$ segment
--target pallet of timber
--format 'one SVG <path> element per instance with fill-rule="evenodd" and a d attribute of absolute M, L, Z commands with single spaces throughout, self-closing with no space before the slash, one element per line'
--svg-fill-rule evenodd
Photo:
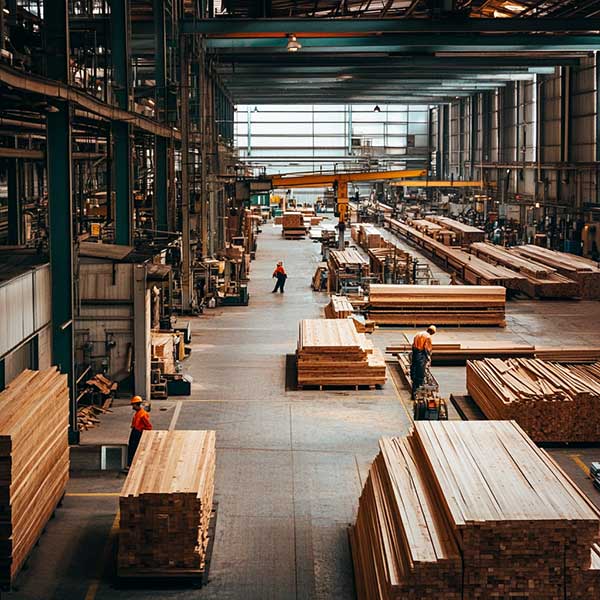
<path fill-rule="evenodd" d="M 475 242 L 482 242 L 485 238 L 485 231 L 476 227 L 469 225 L 448 217 L 431 215 L 426 217 L 426 220 L 433 222 L 450 230 L 455 233 L 458 244 L 462 246 L 467 246 Z"/>
<path fill-rule="evenodd" d="M 368 317 L 379 325 L 428 325 L 432 323 L 439 325 L 486 325 L 505 326 L 505 316 L 506 288 L 497 286 L 450 286 L 386 285 L 370 285 L 368 308 Z"/>
<path fill-rule="evenodd" d="M 579 287 L 579 296 L 585 299 L 600 299 L 600 269 L 597 262 L 569 253 L 554 251 L 534 245 L 525 245 L 512 248 L 513 252 L 524 258 L 536 261 L 553 268 L 560 274 L 578 283 Z"/>
<path fill-rule="evenodd" d="M 600 595 L 600 562 L 598 558 L 598 544 L 600 540 L 600 512 L 543 450 L 538 449 L 518 425 L 509 421 L 418 421 L 407 437 L 380 439 L 380 451 L 371 467 L 360 498 L 356 524 L 349 530 L 358 600 L 485 600 L 493 598 L 517 598 L 531 600 L 590 600 Z"/>
<path fill-rule="evenodd" d="M 176 372 L 175 357 L 175 351 L 174 334 L 161 332 L 151 331 L 151 355 L 154 368 L 158 368 L 164 375 Z"/>
<path fill-rule="evenodd" d="M 345 319 L 354 313 L 354 308 L 346 296 L 340 296 L 332 295 L 329 303 L 324 308 L 324 314 L 327 319 Z"/>
<path fill-rule="evenodd" d="M 451 246 L 456 244 L 456 236 L 454 232 L 436 223 L 423 219 L 415 219 L 410 221 L 410 225 L 414 227 L 419 231 L 440 242 L 445 245 Z"/>
<path fill-rule="evenodd" d="M 344 283 L 355 282 L 359 282 L 369 274 L 369 264 L 366 258 L 354 248 L 349 248 L 345 250 L 330 250 L 328 258 L 328 291 L 333 292 L 338 292 Z"/>
<path fill-rule="evenodd" d="M 357 332 L 355 325 L 350 319 L 301 320 L 299 327 L 299 337 L 296 355 L 297 359 L 298 386 L 371 386 L 382 386 L 386 380 L 386 366 L 381 352 L 366 338 L 365 334 Z"/>
<path fill-rule="evenodd" d="M 371 275 L 379 278 L 382 282 L 387 277 L 391 277 L 393 281 L 405 283 L 411 283 L 413 280 L 413 259 L 411 255 L 393 243 L 382 239 L 381 246 L 376 248 L 368 248 Z"/>
<path fill-rule="evenodd" d="M 600 362 L 589 365 L 571 365 L 536 359 L 486 359 L 467 362 L 467 390 L 488 419 L 514 419 L 531 437 L 535 442 L 594 442 L 600 440 Z"/>
<path fill-rule="evenodd" d="M 481 242 L 471 244 L 469 248 L 471 253 L 491 264 L 498 265 L 517 271 L 525 277 L 520 282 L 521 290 L 530 297 L 547 298 L 573 298 L 578 296 L 580 292 L 580 287 L 578 283 L 560 274 L 554 269 L 543 264 L 523 257 L 510 249 L 488 243 Z"/>
<path fill-rule="evenodd" d="M 324 291 L 326 287 L 324 284 L 326 284 L 327 263 L 320 263 L 317 267 L 313 276 L 311 284 L 311 289 L 315 291 Z"/>
<path fill-rule="evenodd" d="M 68 437 L 69 415 L 69 394 L 67 376 L 60 374 L 55 366 L 41 371 L 25 370 L 12 381 L 0 395 L 0 542 L 0 585 L 4 587 L 10 586 L 44 529 L 64 494 L 69 475 L 69 452 Z"/>
<path fill-rule="evenodd" d="M 358 244 L 366 250 L 370 248 L 376 248 L 380 246 L 382 241 L 381 234 L 375 226 L 367 224 L 362 224 L 359 226 L 358 241 L 357 239 Z"/>
<path fill-rule="evenodd" d="M 215 465 L 215 431 L 160 431 L 154 430 L 144 432 L 119 498 L 120 520 L 117 564 L 119 576 L 128 577 L 151 576 L 177 577 L 181 575 L 202 573 L 205 566 L 208 531 L 213 502 Z"/>

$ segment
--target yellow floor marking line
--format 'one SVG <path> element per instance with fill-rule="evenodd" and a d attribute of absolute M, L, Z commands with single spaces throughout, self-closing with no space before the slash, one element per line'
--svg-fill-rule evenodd
<path fill-rule="evenodd" d="M 169 427 L 169 431 L 173 431 L 175 429 L 179 416 L 182 407 L 183 401 L 179 400 L 176 405 L 171 421 Z"/>
<path fill-rule="evenodd" d="M 589 475 L 589 469 L 588 467 L 583 461 L 578 454 L 568 454 L 569 458 L 576 464 L 588 477 Z"/>
<path fill-rule="evenodd" d="M 406 413 L 408 417 L 410 422 L 414 422 L 413 416 L 409 412 L 402 398 L 401 394 L 391 370 L 387 365 L 386 367 L 389 374 L 389 378 L 392 383 L 396 394 L 401 405 Z"/>

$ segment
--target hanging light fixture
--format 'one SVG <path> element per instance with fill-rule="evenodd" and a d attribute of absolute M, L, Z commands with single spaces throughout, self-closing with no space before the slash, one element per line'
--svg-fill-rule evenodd
<path fill-rule="evenodd" d="M 295 35 L 296 34 L 288 34 L 288 38 L 287 49 L 288 52 L 296 52 L 302 48 L 302 45 L 298 41 Z"/>
<path fill-rule="evenodd" d="M 381 110 L 379 106 L 380 105 L 376 105 L 373 110 L 375 112 L 381 112 Z"/>

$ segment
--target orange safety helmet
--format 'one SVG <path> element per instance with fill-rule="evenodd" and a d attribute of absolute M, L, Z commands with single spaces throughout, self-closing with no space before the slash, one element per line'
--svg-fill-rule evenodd
<path fill-rule="evenodd" d="M 138 395 L 137 395 L 132 398 L 130 403 L 133 405 L 134 404 L 142 403 L 143 401 L 143 399 Z"/>

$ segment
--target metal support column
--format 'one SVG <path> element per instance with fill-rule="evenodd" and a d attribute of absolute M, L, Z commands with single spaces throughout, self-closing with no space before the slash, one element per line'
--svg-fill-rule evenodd
<path fill-rule="evenodd" d="M 115 240 L 117 244 L 130 245 L 133 237 L 132 158 L 131 149 L 131 128 L 128 123 L 114 121 L 111 125 L 114 144 L 113 162 L 115 193 Z M 130 107 L 129 91 L 130 93 L 129 44 L 130 37 L 128 24 L 129 12 L 129 0 L 112 0 L 111 5 L 111 45 L 114 85 L 114 94 L 118 107 L 127 111 Z"/>
<path fill-rule="evenodd" d="M 58 365 L 61 372 L 68 375 L 70 399 L 70 419 L 69 438 L 71 443 L 78 443 L 77 408 L 74 377 L 73 306 L 73 231 L 72 172 L 70 108 L 66 101 L 56 105 L 58 110 L 47 114 L 47 165 L 50 261 L 52 277 L 51 291 L 52 295 L 52 345 L 53 363 Z M 67 83 L 69 79 L 69 45 L 68 0 L 55 3 L 45 15 L 47 38 L 47 73 L 49 77 Z"/>
<path fill-rule="evenodd" d="M 19 245 L 23 243 L 23 228 L 21 188 L 19 173 L 19 159 L 13 158 L 7 160 L 7 180 L 8 202 L 8 245 Z"/>
<path fill-rule="evenodd" d="M 182 138 L 181 145 L 181 198 L 182 220 L 182 291 L 181 295 L 182 305 L 182 311 L 186 312 L 190 310 L 192 298 L 190 231 L 190 217 L 189 213 L 190 203 L 189 176 L 188 170 L 190 157 L 189 152 L 189 116 L 190 68 L 187 40 L 184 36 L 181 40 L 180 55 L 180 97 Z"/>

